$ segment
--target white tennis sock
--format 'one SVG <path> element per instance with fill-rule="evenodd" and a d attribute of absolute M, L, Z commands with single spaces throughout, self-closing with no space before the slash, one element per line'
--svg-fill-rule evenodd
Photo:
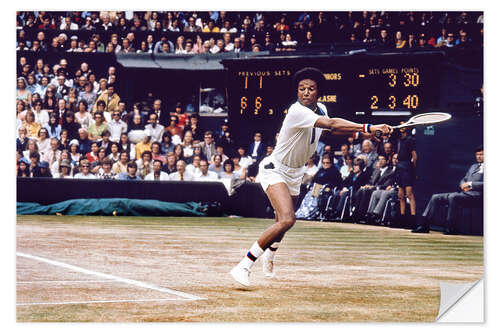
<path fill-rule="evenodd" d="M 265 254 L 266 257 L 271 261 L 273 261 L 277 250 L 278 249 L 280 244 L 279 242 L 274 242 L 270 247 L 266 249 Z"/>
<path fill-rule="evenodd" d="M 240 261 L 239 265 L 245 268 L 250 269 L 251 269 L 258 257 L 260 257 L 264 252 L 265 251 L 261 248 L 257 242 L 255 242 L 250 249 L 243 259 Z"/>

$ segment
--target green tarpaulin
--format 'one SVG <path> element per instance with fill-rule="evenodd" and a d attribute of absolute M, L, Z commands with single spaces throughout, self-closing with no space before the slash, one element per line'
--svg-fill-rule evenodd
<path fill-rule="evenodd" d="M 207 216 L 205 206 L 199 203 L 192 202 L 182 203 L 166 202 L 155 200 L 123 199 L 122 198 L 108 198 L 104 199 L 74 199 L 48 205 L 41 205 L 37 203 L 27 202 L 17 202 L 17 215 L 54 215 L 58 214 L 67 215 L 107 215 L 130 216 Z"/>

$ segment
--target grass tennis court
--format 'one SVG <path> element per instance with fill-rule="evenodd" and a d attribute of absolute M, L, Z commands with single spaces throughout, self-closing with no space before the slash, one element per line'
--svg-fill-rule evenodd
<path fill-rule="evenodd" d="M 477 281 L 483 274 L 483 238 L 472 236 L 446 236 L 439 233 L 413 234 L 407 230 L 343 223 L 298 222 L 287 234 L 276 257 L 277 275 L 272 279 L 265 278 L 258 260 L 250 276 L 252 287 L 243 290 L 234 282 L 228 273 L 272 220 L 239 218 L 157 218 L 76 216 L 17 216 L 17 321 L 22 322 L 68 321 L 115 322 L 167 322 L 176 321 L 199 322 L 344 322 L 384 321 L 398 322 L 434 321 L 439 311 L 440 297 L 439 281 L 454 283 Z"/>

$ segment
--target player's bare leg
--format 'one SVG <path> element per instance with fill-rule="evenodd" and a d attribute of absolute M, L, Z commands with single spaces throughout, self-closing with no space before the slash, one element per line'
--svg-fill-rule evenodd
<path fill-rule="evenodd" d="M 266 192 L 275 211 L 276 218 L 276 222 L 265 230 L 258 239 L 252 246 L 246 255 L 237 266 L 232 269 L 230 273 L 236 281 L 245 286 L 249 286 L 249 276 L 251 268 L 255 262 L 264 252 L 267 248 L 277 241 L 281 240 L 286 232 L 295 224 L 295 218 L 294 203 L 287 186 L 283 183 L 279 183 L 269 186 Z"/>
<path fill-rule="evenodd" d="M 280 243 L 284 236 L 284 233 L 276 239 L 274 239 L 272 244 L 267 248 L 262 256 L 262 266 L 263 272 L 266 277 L 274 277 L 275 274 L 274 269 L 274 259 L 277 251 L 280 245 Z M 294 210 L 298 200 L 298 196 L 292 196 L 292 200 L 294 205 Z M 278 220 L 278 215 L 275 211 L 275 223 L 278 223 L 279 219 Z"/>

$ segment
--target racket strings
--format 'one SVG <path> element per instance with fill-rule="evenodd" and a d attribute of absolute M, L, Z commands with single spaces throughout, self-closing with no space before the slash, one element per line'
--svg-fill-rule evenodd
<path fill-rule="evenodd" d="M 417 123 L 431 123 L 443 121 L 449 119 L 449 115 L 443 114 L 424 114 L 419 116 L 415 116 L 412 120 L 412 122 Z"/>

